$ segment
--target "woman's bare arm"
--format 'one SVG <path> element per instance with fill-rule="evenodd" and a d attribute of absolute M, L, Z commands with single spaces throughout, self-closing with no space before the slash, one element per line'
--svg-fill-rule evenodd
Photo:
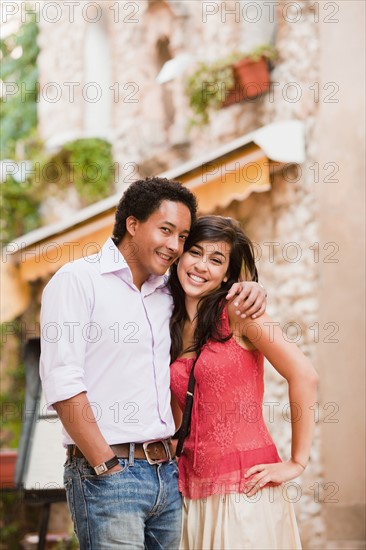
<path fill-rule="evenodd" d="M 254 492 L 269 481 L 283 482 L 292 479 L 301 473 L 308 463 L 314 427 L 313 405 L 317 400 L 317 390 L 318 376 L 310 361 L 294 343 L 289 342 L 284 338 L 281 328 L 266 313 L 256 320 L 248 319 L 239 319 L 235 314 L 235 308 L 230 305 L 229 310 L 230 325 L 236 338 L 247 337 L 258 350 L 260 350 L 273 366 L 287 381 L 289 385 L 289 398 L 291 414 L 292 437 L 291 458 L 287 463 L 268 465 L 259 465 L 249 469 L 247 473 L 248 477 L 256 473 L 251 482 L 255 484 Z"/>

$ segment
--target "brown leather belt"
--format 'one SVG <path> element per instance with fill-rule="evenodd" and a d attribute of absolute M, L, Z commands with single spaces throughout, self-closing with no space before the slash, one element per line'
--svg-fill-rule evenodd
<path fill-rule="evenodd" d="M 174 458 L 174 451 L 170 439 L 166 440 L 156 440 L 143 443 L 135 443 L 133 455 L 135 459 L 145 459 L 151 464 L 155 464 L 165 462 Z M 124 443 L 122 444 L 118 444 L 110 445 L 112 450 L 118 458 L 129 458 L 131 443 Z M 68 457 L 86 458 L 82 452 L 76 445 L 67 445 L 67 451 Z"/>

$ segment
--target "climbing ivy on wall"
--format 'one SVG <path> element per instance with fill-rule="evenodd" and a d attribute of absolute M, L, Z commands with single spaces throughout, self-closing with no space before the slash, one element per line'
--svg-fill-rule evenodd
<path fill-rule="evenodd" d="M 16 163 L 12 171 L 8 163 L 2 171 L 8 174 L 1 184 L 2 219 L 0 227 L 1 243 L 6 243 L 42 225 L 40 206 L 50 192 L 54 195 L 58 193 L 61 204 L 64 191 L 71 187 L 75 188 L 79 197 L 81 208 L 108 196 L 113 191 L 114 179 L 114 168 L 111 144 L 104 140 L 96 138 L 80 139 L 65 144 L 57 153 L 47 154 L 42 143 L 37 134 L 37 107 L 39 91 L 37 61 L 39 50 L 37 43 L 38 26 L 34 17 L 21 25 L 17 31 L 0 40 L 1 71 L 0 76 L 5 94 L 0 98 L 1 106 L 1 117 L 0 124 L 1 138 L 0 159 L 10 159 Z"/>
<path fill-rule="evenodd" d="M 76 189 L 84 207 L 109 195 L 113 191 L 114 175 L 114 168 L 111 144 L 102 139 L 96 138 L 85 138 L 66 143 L 59 152 L 45 159 L 40 168 L 41 180 L 40 182 L 43 193 L 49 182 L 54 182 L 60 190 L 65 189 L 72 184 Z"/>
<path fill-rule="evenodd" d="M 21 25 L 17 31 L 0 40 L 0 56 L 1 60 L 0 77 L 4 87 L 4 93 L 0 99 L 1 109 L 0 129 L 1 133 L 0 158 L 14 158 L 17 142 L 26 138 L 35 130 L 37 123 L 38 79 L 37 59 L 39 52 L 39 48 L 37 44 L 38 27 L 34 16 Z"/>

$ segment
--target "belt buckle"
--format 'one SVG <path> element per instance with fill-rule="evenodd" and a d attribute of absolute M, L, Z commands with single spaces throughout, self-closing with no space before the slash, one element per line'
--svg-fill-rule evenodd
<path fill-rule="evenodd" d="M 170 460 L 171 460 L 171 455 L 169 447 L 167 441 L 165 440 L 157 439 L 159 440 L 154 440 L 148 441 L 142 444 L 143 450 L 148 463 L 152 465 L 166 462 Z M 157 443 L 157 442 L 162 443 L 165 451 L 166 455 L 167 456 L 162 459 L 157 459 L 155 460 L 150 458 L 148 454 L 148 447 L 150 444 Z"/>

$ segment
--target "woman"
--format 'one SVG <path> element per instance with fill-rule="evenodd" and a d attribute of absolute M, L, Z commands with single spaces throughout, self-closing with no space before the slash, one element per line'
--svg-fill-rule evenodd
<path fill-rule="evenodd" d="M 198 219 L 187 238 L 183 255 L 171 271 L 170 286 L 175 304 L 171 323 L 172 345 L 171 386 L 174 412 L 184 409 L 190 372 L 194 368 L 195 387 L 189 435 L 185 438 L 183 452 L 179 460 L 179 486 L 184 498 L 184 515 L 181 547 L 185 549 L 299 549 L 301 545 L 292 506 L 280 485 L 299 476 L 305 468 L 309 457 L 313 428 L 312 406 L 316 400 L 317 375 L 308 360 L 295 345 L 285 340 L 279 327 L 265 314 L 254 321 L 250 318 L 238 319 L 234 305 L 225 301 L 226 292 L 236 280 L 257 280 L 252 244 L 237 224 L 229 218 L 206 216 Z M 292 422 L 291 458 L 282 463 L 262 417 L 264 355 L 288 382 Z"/>

